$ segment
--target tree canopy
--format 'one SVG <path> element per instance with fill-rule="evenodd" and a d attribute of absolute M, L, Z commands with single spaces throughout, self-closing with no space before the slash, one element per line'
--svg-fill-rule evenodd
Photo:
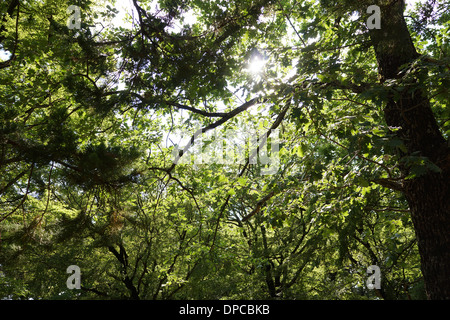
<path fill-rule="evenodd" d="M 449 130 L 450 126 L 450 1 L 426 0 L 406 7 L 404 1 L 186 0 L 129 0 L 128 15 L 120 0 L 57 0 L 27 1 L 11 0 L 0 3 L 0 298 L 6 299 L 450 299 L 450 178 Z M 81 289 L 68 289 L 66 269 L 73 264 L 81 269 Z M 381 270 L 381 287 L 369 289 L 367 267 L 377 265 Z M 381 29 L 368 27 L 368 19 L 379 19 Z M 380 16 L 366 9 L 372 4 L 380 8 Z"/>

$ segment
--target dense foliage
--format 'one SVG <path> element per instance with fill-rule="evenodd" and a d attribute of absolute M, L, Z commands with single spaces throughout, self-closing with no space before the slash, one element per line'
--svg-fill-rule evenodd
<path fill-rule="evenodd" d="M 427 1 L 405 14 L 412 39 L 421 56 L 404 68 L 400 79 L 380 82 L 377 62 L 366 25 L 365 2 L 333 1 L 255 0 L 206 1 L 190 0 L 129 1 L 134 15 L 121 25 L 113 18 L 123 11 L 112 1 L 70 0 L 2 1 L 0 45 L 4 56 L 0 71 L 0 295 L 4 299 L 361 299 L 426 299 L 417 241 L 408 203 L 400 187 L 403 181 L 416 178 L 429 172 L 440 173 L 443 169 L 422 154 L 405 154 L 407 148 L 384 119 L 384 107 L 391 93 L 409 82 L 427 90 L 440 131 L 447 140 L 450 132 L 449 92 L 450 82 L 450 19 L 449 1 Z M 194 145 L 180 153 L 197 130 L 203 127 L 205 147 L 218 141 L 233 145 L 247 132 L 268 137 L 266 152 L 278 159 L 276 171 L 264 174 L 268 166 L 258 153 L 251 162 L 252 147 L 247 149 L 247 157 L 224 163 L 216 153 L 206 164 L 192 160 Z M 81 268 L 81 290 L 68 290 L 66 268 L 74 264 Z M 372 264 L 381 267 L 381 289 L 368 290 L 366 268 Z M 81 11 L 81 28 L 68 28 L 68 6 L 77 5 Z M 249 70 L 256 57 L 265 62 L 257 73 Z M 225 139 L 225 132 L 237 133 L 233 139 Z M 279 141 L 278 152 L 270 146 Z"/>

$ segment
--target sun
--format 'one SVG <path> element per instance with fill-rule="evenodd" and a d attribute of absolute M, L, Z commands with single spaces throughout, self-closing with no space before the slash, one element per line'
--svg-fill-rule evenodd
<path fill-rule="evenodd" d="M 262 73 L 264 69 L 265 65 L 267 61 L 261 57 L 257 56 L 253 58 L 249 61 L 248 68 L 247 67 L 248 72 L 254 75 L 257 75 Z"/>

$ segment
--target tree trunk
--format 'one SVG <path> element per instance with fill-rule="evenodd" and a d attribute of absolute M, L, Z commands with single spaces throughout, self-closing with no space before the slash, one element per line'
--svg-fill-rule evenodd
<path fill-rule="evenodd" d="M 406 179 L 403 184 L 403 191 L 409 204 L 421 258 L 421 266 L 427 293 L 429 299 L 450 299 L 450 154 L 448 145 L 441 133 L 431 109 L 429 100 L 424 89 L 414 88 L 415 83 L 402 83 L 403 89 L 397 88 L 401 93 L 396 97 L 393 95 L 389 98 L 384 111 L 386 121 L 389 126 L 402 128 L 395 134 L 403 141 L 407 151 L 403 156 L 419 155 L 427 158 L 441 169 L 440 173 L 429 171 L 425 174 L 412 179 Z M 397 0 L 385 1 L 381 5 L 381 29 L 370 30 L 370 35 L 378 63 L 378 70 L 382 82 L 387 80 L 401 78 L 398 74 L 400 67 L 413 61 L 419 57 L 410 36 L 403 14 L 403 1 Z M 401 166 L 404 175 L 408 175 L 409 167 Z"/>

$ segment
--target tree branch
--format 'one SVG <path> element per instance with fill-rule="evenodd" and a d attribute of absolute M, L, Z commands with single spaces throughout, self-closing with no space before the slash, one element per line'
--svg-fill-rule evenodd
<path fill-rule="evenodd" d="M 250 214 L 249 214 L 242 219 L 243 223 L 244 222 L 248 220 L 252 217 L 257 214 L 266 203 L 268 201 L 276 194 L 274 193 L 276 192 L 272 191 L 259 201 L 257 203 L 255 207 Z"/>

